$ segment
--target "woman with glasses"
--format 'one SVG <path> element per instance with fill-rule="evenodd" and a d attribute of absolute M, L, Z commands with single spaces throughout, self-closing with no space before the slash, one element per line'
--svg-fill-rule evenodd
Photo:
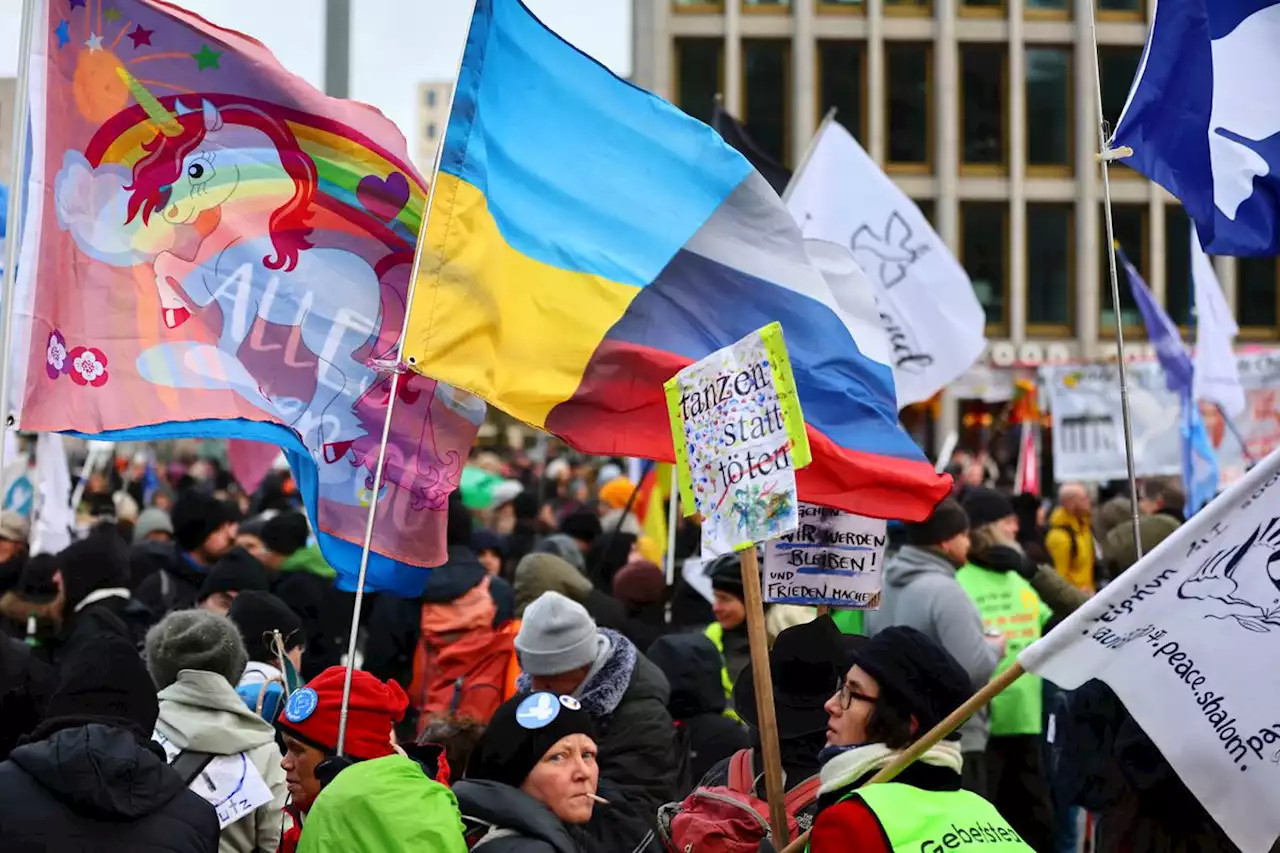
<path fill-rule="evenodd" d="M 828 715 L 826 746 L 819 757 L 822 762 L 818 815 L 813 827 L 809 849 L 815 853 L 842 851 L 877 853 L 979 849 L 986 853 L 1028 853 L 1032 850 L 986 800 L 961 788 L 962 757 L 958 739 L 947 739 L 933 747 L 892 782 L 862 787 L 870 778 L 971 695 L 968 673 L 944 650 L 920 631 L 906 627 L 888 627 L 869 639 L 846 635 L 843 647 L 848 665 L 824 707 Z"/>

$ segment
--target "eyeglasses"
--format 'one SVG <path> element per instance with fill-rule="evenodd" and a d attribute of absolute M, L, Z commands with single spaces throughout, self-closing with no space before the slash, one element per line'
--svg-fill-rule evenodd
<path fill-rule="evenodd" d="M 854 700 L 873 704 L 878 701 L 878 697 L 867 695 L 859 692 L 850 685 L 845 678 L 841 677 L 837 682 L 836 687 L 836 691 L 839 698 L 839 703 L 844 710 L 848 710 Z"/>

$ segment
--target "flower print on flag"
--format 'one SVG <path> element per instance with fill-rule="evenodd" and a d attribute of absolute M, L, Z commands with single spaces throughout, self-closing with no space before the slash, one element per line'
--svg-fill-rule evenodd
<path fill-rule="evenodd" d="M 107 358 L 101 350 L 95 347 L 84 347 L 80 346 L 71 350 L 67 355 L 70 360 L 70 368 L 68 372 L 72 381 L 79 385 L 90 385 L 94 387 L 100 387 L 108 381 Z"/>
<path fill-rule="evenodd" d="M 68 353 L 65 339 L 59 330 L 55 329 L 50 335 L 47 345 L 46 354 L 46 372 L 50 379 L 55 379 L 69 370 L 67 363 Z"/>

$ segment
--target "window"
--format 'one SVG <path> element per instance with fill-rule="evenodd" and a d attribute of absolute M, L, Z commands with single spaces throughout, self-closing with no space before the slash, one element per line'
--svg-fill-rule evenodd
<path fill-rule="evenodd" d="M 692 116 L 709 123 L 713 116 L 716 96 L 721 90 L 723 75 L 723 41 L 717 38 L 679 38 L 674 41 L 676 66 L 674 88 L 677 106 Z"/>
<path fill-rule="evenodd" d="M 1023 0 L 1027 18 L 1067 18 L 1071 10 L 1071 0 Z"/>
<path fill-rule="evenodd" d="M 1137 71 L 1141 59 L 1142 47 L 1123 47 L 1110 46 L 1098 48 L 1098 58 L 1101 77 L 1101 96 L 1104 118 L 1107 123 L 1108 133 L 1112 133 L 1127 101 L 1130 88 Z M 1117 160 L 1112 163 L 1124 167 L 1113 172 L 1128 177 L 1137 176 L 1136 172 L 1125 166 L 1123 160 Z"/>
<path fill-rule="evenodd" d="M 426 131 L 427 140 L 433 140 L 436 138 L 437 130 L 436 122 L 431 122 L 427 124 Z"/>
<path fill-rule="evenodd" d="M 1164 305 L 1170 318 L 1180 326 L 1190 326 L 1193 287 L 1190 270 L 1190 221 L 1184 209 L 1179 205 L 1168 205 L 1165 209 L 1165 286 Z"/>
<path fill-rule="evenodd" d="M 1251 337 L 1277 337 L 1277 259 L 1273 257 L 1237 258 L 1237 321 L 1241 328 L 1252 332 Z"/>
<path fill-rule="evenodd" d="M 721 11 L 723 8 L 723 0 L 671 0 L 673 8 L 678 12 L 710 12 Z"/>
<path fill-rule="evenodd" d="M 1143 205 L 1113 204 L 1113 224 L 1115 239 L 1123 249 L 1126 255 L 1146 281 L 1148 276 L 1146 247 L 1147 207 Z M 1117 257 L 1117 269 L 1121 314 L 1126 334 L 1131 334 L 1130 330 L 1144 331 L 1142 318 L 1134 302 L 1126 271 Z M 1099 298 L 1101 326 L 1105 329 L 1113 329 L 1115 324 L 1115 314 L 1112 307 L 1110 271 L 1107 252 L 1099 252 Z M 1105 211 L 1100 208 L 1099 226 L 1101 234 L 1100 246 L 1107 247 Z"/>
<path fill-rule="evenodd" d="M 1071 171 L 1073 134 L 1071 117 L 1073 108 L 1071 80 L 1071 50 L 1063 48 L 1036 48 L 1026 50 L 1026 162 L 1032 174 Z"/>
<path fill-rule="evenodd" d="M 1001 333 L 1006 327 L 1007 287 L 1007 207 L 1001 203 L 979 202 L 962 202 L 960 206 L 961 230 L 961 262 L 968 273 L 979 301 L 985 310 L 988 330 Z"/>
<path fill-rule="evenodd" d="M 931 0 L 884 0 L 886 14 L 895 15 L 928 15 L 931 11 Z"/>
<path fill-rule="evenodd" d="M 825 114 L 832 106 L 837 109 L 836 118 L 854 137 L 865 143 L 865 62 L 866 52 L 863 42 L 825 40 L 818 42 L 818 53 L 820 96 L 820 114 Z"/>
<path fill-rule="evenodd" d="M 865 14 L 865 0 L 817 0 L 817 9 L 819 13 L 829 13 Z"/>
<path fill-rule="evenodd" d="M 936 207 L 934 199 L 913 199 L 914 202 L 930 225 L 936 229 Z"/>
<path fill-rule="evenodd" d="M 790 46 L 787 40 L 761 39 L 743 41 L 743 85 L 744 119 L 749 133 L 764 151 L 780 163 L 788 163 L 788 138 L 790 91 Z"/>
<path fill-rule="evenodd" d="M 425 94 L 425 103 L 428 108 L 434 108 L 436 104 L 437 94 L 434 89 L 428 89 Z"/>
<path fill-rule="evenodd" d="M 888 41 L 885 46 L 886 77 L 888 82 L 887 105 L 888 133 L 887 158 L 891 171 L 928 171 L 931 163 L 932 143 L 931 52 L 928 44 Z"/>
<path fill-rule="evenodd" d="M 1075 252 L 1074 239 L 1074 207 L 1071 203 L 1033 204 L 1027 205 L 1027 324 L 1030 332 L 1043 334 L 1062 331 L 1072 326 Z"/>
<path fill-rule="evenodd" d="M 1101 19 L 1140 19 L 1145 17 L 1145 5 L 1144 0 L 1097 0 L 1097 8 Z"/>
<path fill-rule="evenodd" d="M 1003 14 L 1004 8 L 1004 0 L 961 0 L 960 9 L 960 14 L 978 17 L 995 17 Z"/>
<path fill-rule="evenodd" d="M 961 85 L 962 163 L 969 166 L 987 167 L 991 171 L 1003 171 L 1006 160 L 1005 106 L 1006 78 L 1005 46 L 992 44 L 964 44 L 960 46 L 961 69 Z"/>
<path fill-rule="evenodd" d="M 745 12 L 780 12 L 788 10 L 790 4 L 789 0 L 742 0 L 742 6 Z"/>

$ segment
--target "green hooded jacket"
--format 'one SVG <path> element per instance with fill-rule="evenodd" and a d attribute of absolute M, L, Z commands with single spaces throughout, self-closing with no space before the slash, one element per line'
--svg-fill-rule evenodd
<path fill-rule="evenodd" d="M 285 559 L 280 566 L 280 572 L 305 572 L 330 580 L 336 577 L 336 572 L 325 560 L 318 546 L 311 545 L 301 548 Z"/>
<path fill-rule="evenodd" d="M 318 796 L 307 816 L 296 853 L 466 853 L 462 821 L 455 796 L 450 789 L 428 778 L 419 765 L 409 758 L 396 754 L 377 759 L 359 762 L 343 770 Z"/>

